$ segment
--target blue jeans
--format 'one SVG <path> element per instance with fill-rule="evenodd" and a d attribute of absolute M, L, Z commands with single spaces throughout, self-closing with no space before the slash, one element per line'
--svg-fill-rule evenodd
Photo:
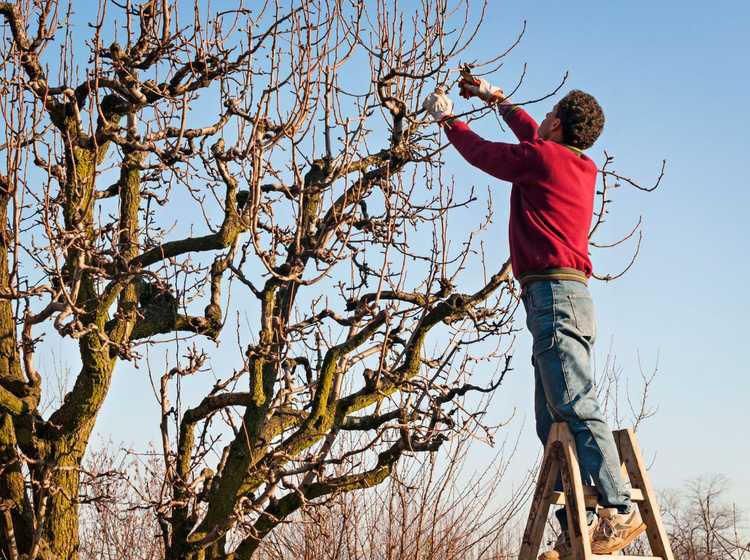
<path fill-rule="evenodd" d="M 522 298 L 527 314 L 527 326 L 533 337 L 532 363 L 534 367 L 536 431 L 542 442 L 546 443 L 552 422 L 567 422 L 575 440 L 583 484 L 593 484 L 598 490 L 600 504 L 604 507 L 613 507 L 624 513 L 631 510 L 630 485 L 624 481 L 613 435 L 604 417 L 595 392 L 591 363 L 591 355 L 596 329 L 593 303 L 586 285 L 580 282 L 565 280 L 547 280 L 532 282 L 523 288 Z"/>

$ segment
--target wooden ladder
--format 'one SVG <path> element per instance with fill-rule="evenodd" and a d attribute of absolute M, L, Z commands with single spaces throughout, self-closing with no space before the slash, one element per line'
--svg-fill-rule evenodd
<path fill-rule="evenodd" d="M 583 486 L 574 440 L 566 423 L 554 423 L 551 428 L 544 454 L 518 560 L 536 560 L 541 544 L 549 511 L 552 505 L 567 505 L 568 532 L 574 560 L 589 560 L 611 558 L 621 560 L 675 560 L 662 522 L 657 503 L 634 432 L 630 429 L 618 430 L 613 432 L 618 449 L 623 475 L 630 479 L 632 487 L 631 499 L 639 504 L 639 510 L 646 527 L 646 532 L 653 556 L 625 556 L 618 553 L 611 555 L 592 554 L 586 523 L 586 506 L 595 507 L 597 503 L 597 490 L 592 486 Z M 554 489 L 559 472 L 561 476 L 564 490 L 557 493 Z"/>

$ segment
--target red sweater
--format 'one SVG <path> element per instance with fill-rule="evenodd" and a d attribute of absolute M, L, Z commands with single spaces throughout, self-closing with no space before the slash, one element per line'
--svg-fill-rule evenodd
<path fill-rule="evenodd" d="M 521 143 L 515 144 L 486 141 L 472 131 L 466 123 L 456 120 L 445 130 L 449 140 L 469 163 L 499 179 L 512 182 L 509 233 L 511 259 L 515 277 L 520 278 L 526 274 L 557 268 L 572 268 L 582 272 L 589 278 L 593 269 L 588 254 L 588 234 L 593 212 L 597 167 L 592 160 L 575 148 L 539 138 L 537 123 L 521 108 L 511 108 L 503 117 Z"/>

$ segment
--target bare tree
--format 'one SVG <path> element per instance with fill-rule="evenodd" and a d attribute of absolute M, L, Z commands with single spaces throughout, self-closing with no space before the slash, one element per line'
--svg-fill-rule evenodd
<path fill-rule="evenodd" d="M 688 482 L 683 490 L 664 494 L 663 503 L 663 514 L 675 556 L 687 560 L 741 560 L 750 558 L 750 537 L 744 524 L 743 513 L 736 505 L 727 498 L 728 488 L 728 480 L 719 474 L 708 477 L 701 477 Z"/>
<path fill-rule="evenodd" d="M 4 170 L 0 183 L 0 323 L 0 498 L 2 502 L 2 553 L 8 558 L 78 558 L 80 503 L 106 503 L 106 477 L 123 478 L 121 467 L 89 472 L 80 465 L 118 362 L 137 362 L 155 345 L 171 343 L 175 358 L 155 384 L 161 413 L 161 483 L 141 495 L 157 519 L 163 554 L 172 559 L 250 558 L 270 531 L 299 509 L 325 497 L 380 484 L 403 456 L 436 451 L 450 436 L 469 432 L 491 438 L 492 430 L 481 422 L 488 398 L 511 367 L 506 336 L 516 304 L 508 265 L 485 263 L 474 237 L 492 220 L 491 208 L 478 212 L 473 191 L 457 193 L 439 170 L 443 139 L 423 118 L 419 101 L 435 86 L 451 87 L 464 49 L 476 38 L 484 7 L 465 1 L 423 0 L 408 13 L 392 1 L 328 0 L 271 1 L 214 12 L 198 2 L 101 0 L 88 28 L 73 25 L 73 5 L 51 0 L 0 2 L 4 29 L 0 107 L 2 111 Z M 38 410 L 45 373 L 37 370 L 45 344 L 60 339 L 71 342 L 80 368 L 66 397 L 47 415 Z M 236 367 L 219 372 L 204 399 L 182 407 L 180 385 L 187 376 L 208 377 L 210 351 L 202 342 L 216 341 L 226 360 L 232 340 L 237 343 Z M 450 235 L 449 216 L 472 207 L 476 228 L 462 243 Z M 242 302 L 235 332 L 223 335 L 231 299 Z M 479 363 L 500 364 L 482 384 L 470 378 Z M 470 264 L 484 276 L 462 281 L 473 289 L 457 290 L 460 275 Z M 473 67 L 477 72 L 495 70 L 509 50 Z M 604 195 L 594 232 L 603 222 L 608 198 Z"/>
<path fill-rule="evenodd" d="M 503 439 L 496 455 L 480 466 L 468 457 L 471 440 L 456 438 L 443 448 L 445 459 L 434 453 L 395 465 L 388 482 L 363 492 L 335 493 L 319 501 L 315 507 L 302 508 L 293 514 L 261 543 L 257 555 L 268 560 L 291 558 L 302 560 L 350 560 L 362 557 L 364 550 L 373 558 L 409 559 L 414 558 L 451 560 L 478 558 L 515 558 L 523 508 L 532 490 L 533 471 L 529 471 L 525 480 L 511 488 L 507 482 L 520 434 Z M 92 486 L 87 493 L 93 498 L 82 506 L 81 559 L 151 560 L 162 557 L 161 541 L 149 539 L 149 531 L 153 532 L 155 521 L 144 507 L 156 496 L 163 477 L 156 455 L 137 455 L 131 452 L 114 453 L 110 444 L 87 457 L 84 467 Z M 339 441 L 336 445 L 350 445 L 354 442 Z"/>
<path fill-rule="evenodd" d="M 163 464 L 159 455 L 153 449 L 144 454 L 136 454 L 128 450 L 121 450 L 117 452 L 111 442 L 102 442 L 100 447 L 87 455 L 81 470 L 83 477 L 79 500 L 80 526 L 80 557 L 84 560 L 156 560 L 164 558 L 163 540 L 155 538 L 157 526 L 150 504 L 159 496 L 164 479 Z"/>
<path fill-rule="evenodd" d="M 745 517 L 746 513 L 733 502 L 729 496 L 729 480 L 723 475 L 714 474 L 709 476 L 703 476 L 690 480 L 680 489 L 663 492 L 660 498 L 662 516 L 668 533 L 674 556 L 683 560 L 745 560 L 750 558 L 750 537 Z M 626 553 L 641 554 L 648 550 L 647 540 L 643 536 L 627 548 Z"/>
<path fill-rule="evenodd" d="M 602 408 L 609 425 L 616 429 L 630 427 L 637 432 L 643 422 L 653 417 L 659 408 L 651 403 L 651 389 L 659 370 L 658 355 L 652 371 L 645 370 L 638 354 L 639 380 L 634 380 L 632 376 L 626 375 L 624 369 L 619 363 L 611 345 L 596 378 L 597 397 L 602 404 Z"/>

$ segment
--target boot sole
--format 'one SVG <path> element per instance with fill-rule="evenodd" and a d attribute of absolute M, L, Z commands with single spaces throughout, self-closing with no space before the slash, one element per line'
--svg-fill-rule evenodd
<path fill-rule="evenodd" d="M 630 544 L 646 530 L 646 524 L 643 523 L 625 536 L 616 546 L 606 547 L 595 547 L 592 542 L 592 554 L 610 554 L 621 550 Z"/>

